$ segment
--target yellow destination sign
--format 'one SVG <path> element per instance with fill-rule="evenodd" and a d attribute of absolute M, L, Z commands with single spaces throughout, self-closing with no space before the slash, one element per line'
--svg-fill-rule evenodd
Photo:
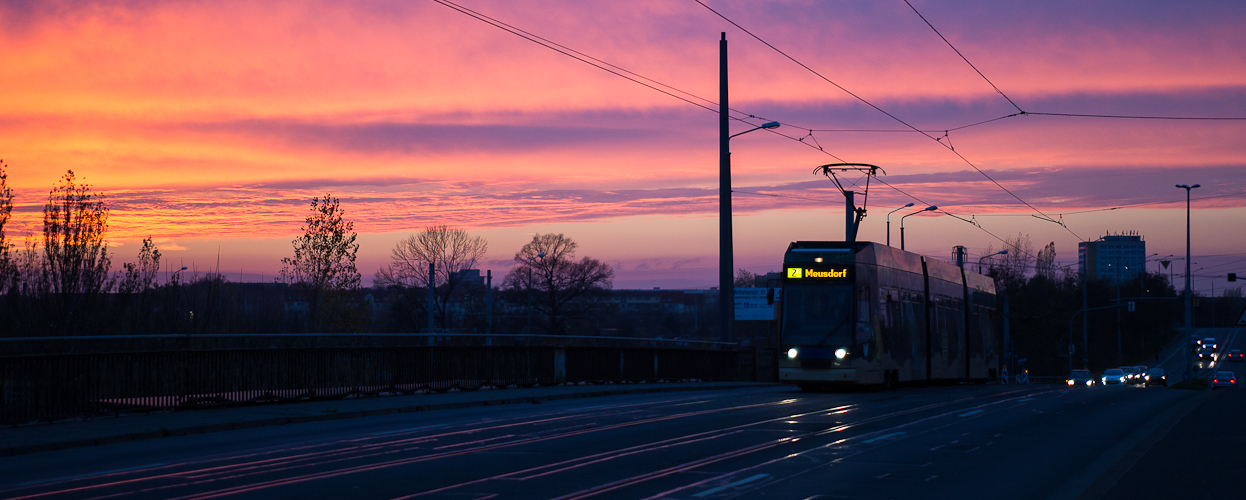
<path fill-rule="evenodd" d="M 848 268 L 836 269 L 818 269 L 796 268 L 787 268 L 787 278 L 792 279 L 815 278 L 848 278 Z"/>

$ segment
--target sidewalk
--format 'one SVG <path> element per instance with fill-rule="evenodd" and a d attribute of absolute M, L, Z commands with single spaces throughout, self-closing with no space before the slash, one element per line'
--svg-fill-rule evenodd
<path fill-rule="evenodd" d="M 35 424 L 0 429 L 0 457 L 147 439 L 319 421 L 358 418 L 381 415 L 614 395 L 662 392 L 732 389 L 754 387 L 773 387 L 777 384 L 745 382 L 693 382 L 689 383 L 652 383 L 605 385 L 580 385 L 396 396 L 370 397 L 341 400 L 136 414 L 43 424 Z"/>

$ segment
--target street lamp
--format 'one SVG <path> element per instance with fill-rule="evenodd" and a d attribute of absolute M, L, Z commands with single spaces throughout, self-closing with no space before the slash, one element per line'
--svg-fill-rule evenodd
<path fill-rule="evenodd" d="M 890 223 L 889 218 L 892 213 L 902 210 L 906 208 L 914 206 L 914 203 L 909 203 L 888 213 L 887 216 L 886 229 L 887 227 L 887 246 L 890 246 Z"/>
<path fill-rule="evenodd" d="M 178 273 L 181 273 L 179 272 L 189 269 L 185 266 L 184 266 L 179 269 L 173 272 L 170 278 L 170 281 L 176 283 L 178 278 Z"/>
<path fill-rule="evenodd" d="M 737 134 L 729 135 L 728 114 L 726 107 L 726 90 L 724 85 L 720 101 L 723 108 L 720 112 L 720 203 L 719 246 L 720 258 L 719 267 L 720 337 L 725 342 L 729 342 L 733 339 L 734 305 L 734 291 L 733 282 L 734 266 L 731 197 L 731 181 L 729 140 L 740 135 L 763 129 L 774 129 L 780 126 L 779 122 L 771 121 Z M 726 69 L 725 52 L 725 43 L 723 39 L 722 68 L 724 82 Z"/>
<path fill-rule="evenodd" d="M 905 240 L 904 223 L 904 219 L 911 216 L 916 215 L 923 212 L 937 210 L 938 206 L 929 206 L 923 209 L 906 215 L 901 217 L 901 225 L 900 229 L 901 235 L 901 249 L 905 251 Z"/>
<path fill-rule="evenodd" d="M 1175 187 L 1187 190 L 1187 248 L 1185 282 L 1185 330 L 1187 338 L 1191 333 L 1192 323 L 1192 303 L 1191 264 L 1190 257 L 1191 253 L 1190 232 L 1190 193 L 1192 189 L 1200 187 L 1200 184 L 1186 185 L 1182 184 Z M 1187 374 L 1191 369 L 1191 362 L 1189 353 L 1187 351 Z"/>
<path fill-rule="evenodd" d="M 993 257 L 996 255 L 1007 255 L 1009 250 L 1005 249 L 992 254 L 980 257 L 978 264 L 978 273 L 981 274 L 982 272 L 982 263 L 985 259 Z"/>

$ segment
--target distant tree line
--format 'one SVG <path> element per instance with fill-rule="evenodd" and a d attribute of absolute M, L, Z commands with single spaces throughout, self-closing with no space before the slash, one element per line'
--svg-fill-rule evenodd
<path fill-rule="evenodd" d="M 435 332 L 495 331 L 509 333 L 589 334 L 601 331 L 601 319 L 587 317 L 598 310 L 598 298 L 611 287 L 614 271 L 608 264 L 586 257 L 575 261 L 576 242 L 561 234 L 538 234 L 515 254 L 515 265 L 489 291 L 469 274 L 487 254 L 487 242 L 461 228 L 435 224 L 396 243 L 390 263 L 375 273 L 373 288 L 363 288 L 356 261 L 359 245 L 354 227 L 338 199 L 328 194 L 312 200 L 299 236 L 292 241 L 292 256 L 283 258 L 280 276 L 271 283 L 231 283 L 218 271 L 174 271 L 163 284 L 158 281 L 162 255 L 151 237 L 144 239 L 135 260 L 114 271 L 107 238 L 109 211 L 105 198 L 69 170 L 49 192 L 43 211 L 42 233 L 27 237 L 20 248 L 5 231 L 12 219 L 14 197 L 4 163 L 0 160 L 0 337 L 33 337 L 97 335 L 177 335 L 213 333 L 427 332 L 430 315 Z M 486 324 L 487 297 L 493 300 L 494 324 Z"/>
<path fill-rule="evenodd" d="M 1184 327 L 1184 303 L 1166 274 L 1145 272 L 1118 281 L 1101 279 L 1090 272 L 1084 281 L 1076 266 L 1062 267 L 1056 265 L 1056 251 L 1054 241 L 1035 252 L 1028 236 L 1005 237 L 1004 247 L 1009 253 L 992 257 L 996 249 L 988 248 L 982 255 L 982 260 L 988 260 L 982 272 L 995 279 L 997 290 L 996 322 L 1002 341 L 1004 303 L 1008 302 L 1010 334 L 1014 349 L 1014 360 L 1026 359 L 1021 365 L 1009 368 L 1014 371 L 1020 367 L 1038 375 L 1063 375 L 1068 369 L 1071 360 L 1074 368 L 1080 368 L 1083 351 L 1083 319 L 1077 313 L 1083 309 L 1083 291 L 1087 308 L 1134 302 L 1135 310 L 1131 313 L 1126 307 L 1087 312 L 1090 369 L 1094 371 L 1124 365 L 1156 365 L 1164 349 L 1180 336 L 1179 328 Z M 1239 290 L 1228 290 L 1220 298 L 1201 297 L 1195 312 L 1195 327 L 1229 326 L 1243 306 Z M 1069 343 L 1075 344 L 1075 353 L 1069 359 Z"/>

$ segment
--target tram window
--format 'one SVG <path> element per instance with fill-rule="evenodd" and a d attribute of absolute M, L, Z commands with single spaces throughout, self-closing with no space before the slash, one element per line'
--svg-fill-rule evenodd
<path fill-rule="evenodd" d="M 783 305 L 784 323 L 781 341 L 786 345 L 843 345 L 851 343 L 851 308 L 853 304 L 853 288 L 851 284 L 796 284 L 790 283 L 785 287 Z"/>
<path fill-rule="evenodd" d="M 868 324 L 871 320 L 870 315 L 869 289 L 868 286 L 862 285 L 858 287 L 858 308 L 857 321 L 860 323 L 864 323 Z"/>

